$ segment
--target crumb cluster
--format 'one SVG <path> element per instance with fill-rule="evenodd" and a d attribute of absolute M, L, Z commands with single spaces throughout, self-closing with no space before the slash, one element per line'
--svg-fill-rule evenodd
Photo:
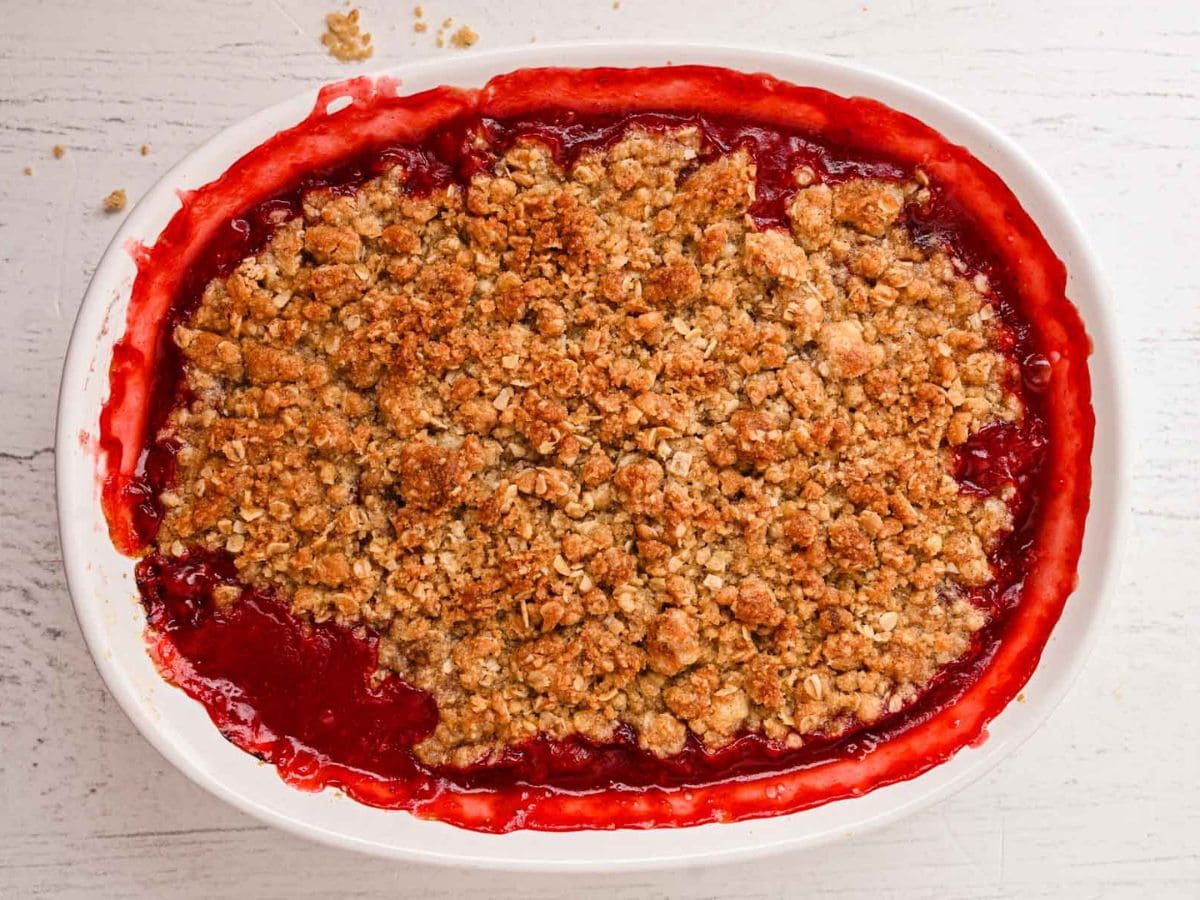
<path fill-rule="evenodd" d="M 662 133 L 635 132 L 563 170 L 540 143 L 520 143 L 497 160 L 494 173 L 420 197 L 406 195 L 400 167 L 348 194 L 310 193 L 302 217 L 281 227 L 264 250 L 208 286 L 192 320 L 176 330 L 194 400 L 174 412 L 167 428 L 180 444 L 177 485 L 165 494 L 159 549 L 178 555 L 195 545 L 228 551 L 246 583 L 277 590 L 300 616 L 358 625 L 379 635 L 379 664 L 435 696 L 441 721 L 416 752 L 426 763 L 468 764 L 537 733 L 605 740 L 623 723 L 657 756 L 678 753 L 690 731 L 714 749 L 749 731 L 793 746 L 900 710 L 945 665 L 964 653 L 986 618 L 964 595 L 992 578 L 987 554 L 1012 525 L 1004 498 L 962 494 L 952 474 L 951 449 L 988 424 L 1021 416 L 985 280 L 967 278 L 945 252 L 917 247 L 900 221 L 904 206 L 929 198 L 923 184 L 857 179 L 828 186 L 801 169 L 786 229 L 757 230 L 747 214 L 755 193 L 755 164 L 741 151 L 702 162 L 696 130 Z M 237 588 L 218 588 L 216 603 L 237 603 Z"/>
<path fill-rule="evenodd" d="M 127 204 L 127 195 L 125 189 L 116 189 L 106 195 L 102 202 L 103 209 L 110 214 L 124 210 Z"/>
<path fill-rule="evenodd" d="M 359 22 L 360 12 L 355 8 L 346 13 L 334 11 L 325 16 L 326 30 L 321 39 L 322 43 L 327 49 L 330 55 L 342 62 L 362 61 L 371 57 L 374 51 L 371 45 L 371 35 L 361 31 Z"/>
<path fill-rule="evenodd" d="M 474 45 L 479 39 L 479 35 L 472 29 L 468 26 L 464 25 L 457 29 L 450 37 L 450 42 L 453 47 L 460 49 L 466 49 Z"/>

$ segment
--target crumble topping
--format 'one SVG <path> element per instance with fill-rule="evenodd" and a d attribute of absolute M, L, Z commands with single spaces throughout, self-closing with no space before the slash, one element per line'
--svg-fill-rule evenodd
<path fill-rule="evenodd" d="M 1012 526 L 1004 497 L 960 493 L 950 451 L 986 425 L 1022 415 L 984 278 L 968 279 L 946 252 L 917 247 L 900 219 L 906 205 L 928 199 L 924 185 L 861 178 L 829 186 L 799 170 L 788 230 L 757 230 L 749 218 L 756 168 L 743 150 L 701 163 L 697 131 L 632 132 L 609 149 L 584 155 L 565 172 L 540 143 L 521 142 L 498 161 L 494 173 L 420 197 L 406 195 L 399 166 L 347 196 L 321 190 L 307 196 L 303 218 L 282 225 L 266 248 L 208 286 L 190 322 L 175 331 L 194 399 L 173 413 L 166 430 L 182 445 L 157 542 L 175 556 L 196 545 L 228 551 L 245 583 L 278 591 L 299 616 L 357 625 L 379 635 L 379 664 L 435 697 L 440 724 L 415 750 L 425 763 L 466 765 L 538 733 L 608 740 L 624 724 L 657 756 L 677 754 L 690 731 L 713 749 L 749 730 L 797 747 L 808 734 L 833 734 L 899 710 L 945 665 L 964 653 L 986 617 L 965 594 L 992 579 L 987 554 Z M 218 588 L 217 604 L 237 603 L 238 588 Z"/>

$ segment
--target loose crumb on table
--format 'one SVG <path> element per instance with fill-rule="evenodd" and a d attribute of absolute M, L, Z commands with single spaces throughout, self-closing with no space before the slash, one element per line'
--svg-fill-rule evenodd
<path fill-rule="evenodd" d="M 344 14 L 336 11 L 328 13 L 325 17 L 327 31 L 321 38 L 322 43 L 327 49 L 330 55 L 342 62 L 361 61 L 370 58 L 373 54 L 370 34 L 360 30 L 360 11 L 356 8 Z"/>
<path fill-rule="evenodd" d="M 451 45 L 459 49 L 465 49 L 470 47 L 478 41 L 479 35 L 472 29 L 468 26 L 463 25 L 450 38 Z"/>
<path fill-rule="evenodd" d="M 118 212 L 124 209 L 127 204 L 127 195 L 125 189 L 116 189 L 109 193 L 103 200 L 103 208 L 105 212 L 112 213 Z"/>

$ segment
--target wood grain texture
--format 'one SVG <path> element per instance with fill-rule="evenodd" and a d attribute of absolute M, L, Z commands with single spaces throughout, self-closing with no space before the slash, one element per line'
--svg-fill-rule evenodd
<path fill-rule="evenodd" d="M 1200 133 L 1200 23 L 1192 0 L 1153 3 L 954 0 L 882 2 L 759 2 L 754 5 L 680 0 L 608 0 L 424 3 L 431 24 L 451 15 L 481 33 L 477 50 L 537 41 L 622 37 L 715 40 L 807 50 L 870 65 L 926 84 L 988 118 L 1021 142 L 1064 189 L 1108 267 L 1131 373 L 1135 524 L 1118 599 L 1097 649 L 1067 701 L 1032 740 L 984 780 L 921 815 L 832 847 L 747 865 L 600 879 L 479 875 L 380 862 L 313 845 L 260 825 L 191 785 L 139 737 L 100 684 L 74 621 L 60 568 L 53 506 L 52 424 L 62 356 L 84 286 L 118 220 L 100 211 L 100 199 L 117 186 L 136 198 L 174 161 L 219 128 L 302 89 L 367 67 L 338 65 L 317 44 L 322 15 L 335 0 L 175 0 L 47 0 L 5 6 L 0 42 L 0 383 L 0 897 L 310 897 L 378 895 L 439 898 L 872 897 L 1200 897 L 1200 756 L 1195 749 L 1195 715 L 1200 706 L 1196 589 L 1200 576 Z M 378 50 L 372 66 L 454 52 L 413 31 L 409 4 L 372 0 L 360 4 Z M 61 161 L 50 156 L 56 142 L 69 148 Z"/>

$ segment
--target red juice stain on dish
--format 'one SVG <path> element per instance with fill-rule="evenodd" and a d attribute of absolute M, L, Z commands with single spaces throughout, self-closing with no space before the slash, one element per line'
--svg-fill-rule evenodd
<path fill-rule="evenodd" d="M 437 724 L 433 699 L 390 675 L 376 679 L 374 640 L 338 625 L 300 623 L 277 597 L 247 588 L 232 607 L 214 606 L 213 588 L 238 583 L 228 557 L 192 551 L 177 559 L 151 553 L 137 567 L 152 654 L 166 678 L 200 701 L 228 740 L 276 766 L 288 782 L 312 790 L 334 785 L 362 803 L 401 809 L 482 831 L 679 826 L 795 811 L 913 777 L 974 742 L 1029 676 L 1071 586 L 1086 512 L 1092 423 L 1086 365 L 1087 337 L 1065 295 L 1063 267 L 1002 181 L 921 123 L 878 104 L 719 69 L 677 67 L 655 70 L 527 70 L 499 77 L 478 93 L 444 89 L 408 98 L 388 97 L 360 79 L 327 89 L 310 118 L 251 152 L 229 172 L 264 171 L 259 198 L 221 221 L 175 283 L 170 305 L 154 335 L 139 346 L 129 336 L 115 347 L 110 398 L 101 417 L 101 453 L 109 464 L 104 501 L 116 544 L 129 552 L 152 543 L 161 517 L 157 496 L 173 479 L 176 444 L 158 434 L 169 412 L 187 398 L 171 329 L 191 314 L 206 283 L 261 247 L 278 225 L 301 212 L 304 195 L 315 188 L 350 191 L 394 164 L 406 166 L 415 193 L 464 182 L 522 136 L 544 140 L 562 163 L 615 141 L 632 125 L 654 128 L 695 125 L 709 157 L 744 147 L 758 164 L 757 200 L 751 212 L 759 227 L 780 227 L 801 164 L 826 183 L 860 175 L 906 179 L 918 164 L 934 177 L 934 200 L 907 220 L 918 241 L 951 248 L 967 267 L 990 280 L 1028 414 L 1020 424 L 997 424 L 977 434 L 953 455 L 962 490 L 988 494 L 1009 483 L 1015 530 L 991 558 L 996 579 L 972 598 L 993 616 L 964 658 L 942 670 L 915 703 L 876 724 L 833 738 L 810 737 L 795 750 L 750 734 L 717 752 L 706 752 L 693 736 L 679 755 L 661 760 L 640 749 L 625 730 L 609 743 L 538 738 L 467 769 L 427 769 L 410 749 Z M 428 127 L 420 140 L 364 139 L 355 125 L 424 116 Z M 247 187 L 221 179 L 192 195 L 165 233 L 187 239 L 198 200 Z M 174 262 L 156 248 L 139 250 L 139 282 Z M 341 88 L 353 97 L 348 110 L 327 117 L 323 109 Z M 262 163 L 286 157 L 295 176 L 283 183 Z M 126 415 L 143 416 L 134 466 Z M 304 167 L 304 150 L 326 140 L 322 164 Z M 1051 545 L 1046 525 L 1057 517 L 1068 523 Z M 329 128 L 342 115 L 342 133 Z"/>
<path fill-rule="evenodd" d="M 437 710 L 431 696 L 391 677 L 374 684 L 370 676 L 375 666 L 375 642 L 338 626 L 310 627 L 291 615 L 285 605 L 265 594 L 244 588 L 242 598 L 220 610 L 212 602 L 213 587 L 237 584 L 230 559 L 194 550 L 177 559 L 150 555 L 137 565 L 137 580 L 151 628 L 170 641 L 169 653 L 160 642 L 159 662 L 190 692 L 202 698 L 222 732 L 237 745 L 292 768 L 331 759 L 384 776 L 406 775 L 412 768 L 410 749 L 413 743 L 429 735 L 437 723 Z"/>

